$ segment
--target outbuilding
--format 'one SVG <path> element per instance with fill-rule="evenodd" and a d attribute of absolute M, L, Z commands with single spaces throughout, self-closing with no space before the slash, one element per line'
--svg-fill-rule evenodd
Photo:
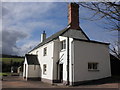
<path fill-rule="evenodd" d="M 41 71 L 40 66 L 37 55 L 34 55 L 26 54 L 25 57 L 24 65 L 23 72 L 24 70 L 23 75 L 24 79 L 28 80 L 33 79 L 31 80 L 35 80 L 38 79 L 36 80 L 40 79 L 40 77 Z"/>

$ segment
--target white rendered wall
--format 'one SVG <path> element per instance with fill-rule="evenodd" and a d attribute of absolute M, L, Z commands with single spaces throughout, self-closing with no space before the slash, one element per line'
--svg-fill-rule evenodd
<path fill-rule="evenodd" d="M 73 71 L 74 67 L 73 68 L 74 61 L 74 57 L 73 52 L 74 48 L 73 43 L 73 39 L 71 38 L 69 38 L 69 57 L 70 55 L 69 60 L 69 82 L 74 82 L 73 75 L 74 77 L 74 69 Z"/>
<path fill-rule="evenodd" d="M 28 76 L 28 64 L 26 64 L 26 74 L 25 75 L 27 80 Z"/>
<path fill-rule="evenodd" d="M 25 77 L 25 62 L 23 65 L 23 77 Z"/>
<path fill-rule="evenodd" d="M 103 78 L 111 76 L 110 63 L 109 53 L 108 49 L 108 45 L 93 43 L 81 41 L 74 40 L 74 82 L 80 81 L 91 80 Z M 88 71 L 88 62 L 96 62 L 100 63 L 98 65 L 98 70 L 100 71 Z"/>
<path fill-rule="evenodd" d="M 34 50 L 29 53 L 30 54 L 35 54 L 36 55 L 37 54 L 38 55 L 38 59 L 40 64 L 41 72 L 41 78 L 52 80 L 53 80 L 53 52 L 54 48 L 53 50 L 54 44 L 54 42 L 52 41 L 40 47 L 39 48 Z M 46 74 L 47 75 L 43 74 L 43 65 L 46 64 L 47 66 L 47 70 Z M 45 56 L 43 56 L 43 50 L 46 46 L 47 48 L 47 55 Z M 37 52 L 37 53 L 36 54 L 36 52 Z"/>
<path fill-rule="evenodd" d="M 60 60 L 59 64 L 63 64 L 63 81 L 67 81 L 67 43 L 66 45 L 66 49 L 60 50 L 59 56 Z M 60 40 L 61 41 L 66 40 L 66 44 L 67 42 L 67 38 L 62 36 L 59 36 Z"/>
<path fill-rule="evenodd" d="M 38 55 L 39 62 L 41 67 L 41 78 L 51 79 L 50 80 L 56 79 L 57 71 L 56 66 L 57 68 L 56 62 L 61 58 L 60 63 L 64 63 L 63 66 L 63 72 L 64 70 L 63 75 L 63 80 L 66 81 L 67 79 L 67 43 L 66 46 L 66 50 L 64 50 L 60 51 L 60 47 L 61 49 L 59 39 L 52 41 L 42 46 L 37 49 L 34 50 L 29 53 L 29 54 L 33 54 Z M 87 40 L 87 39 L 80 30 L 69 30 L 62 36 L 67 36 L 77 38 L 83 39 Z M 47 64 L 47 73 L 45 76 L 43 73 L 43 65 L 46 64 Z M 48 53 L 47 51 L 47 56 L 43 56 L 43 48 L 45 48 L 46 46 L 48 50 L 47 49 Z M 60 39 L 61 41 L 65 39 L 66 39 L 66 43 L 67 41 L 67 37 L 65 37 L 59 36 L 61 37 Z M 69 66 L 70 64 L 69 70 L 71 70 L 71 63 L 70 65 L 71 61 L 71 55 L 70 56 L 70 61 Z M 71 79 L 71 71 L 69 71 L 70 75 L 70 81 Z M 64 56 L 62 58 L 60 57 L 64 54 Z M 71 46 L 71 40 L 70 42 L 70 48 Z M 68 51 L 70 51 L 70 55 L 71 54 L 71 50 Z"/>
<path fill-rule="evenodd" d="M 23 77 L 27 77 L 27 74 L 26 76 L 27 70 L 27 62 L 26 58 L 25 58 L 23 66 Z M 26 70 L 25 69 L 25 64 L 26 66 Z M 25 70 L 26 72 L 25 74 Z"/>
<path fill-rule="evenodd" d="M 61 50 L 59 54 L 60 57 L 59 58 L 60 58 L 60 61 L 61 61 L 60 64 L 62 63 L 63 64 L 63 79 L 64 81 L 67 81 L 67 48 L 68 48 L 68 45 L 67 45 L 67 37 L 59 36 L 60 39 L 60 41 L 66 40 L 66 49 L 65 50 Z M 72 43 L 73 39 L 72 38 L 69 38 L 69 81 L 71 82 L 72 81 L 72 64 L 73 64 L 73 59 L 72 59 L 72 50 L 71 50 L 72 48 L 71 47 L 72 47 L 72 44 L 71 43 Z M 63 58 L 62 55 L 63 55 Z M 63 54 L 64 54 L 64 55 Z M 61 57 L 62 57 L 62 58 Z"/>

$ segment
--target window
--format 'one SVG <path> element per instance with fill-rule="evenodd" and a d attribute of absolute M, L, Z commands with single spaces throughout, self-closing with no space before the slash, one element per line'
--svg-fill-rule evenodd
<path fill-rule="evenodd" d="M 88 63 L 88 70 L 98 70 L 98 63 Z"/>
<path fill-rule="evenodd" d="M 66 49 L 66 40 L 62 40 L 64 41 L 61 41 L 61 50 L 64 49 Z"/>
<path fill-rule="evenodd" d="M 47 65 L 45 63 L 43 66 L 43 74 L 47 75 L 46 74 L 47 70 Z"/>
<path fill-rule="evenodd" d="M 47 54 L 47 47 L 45 47 L 43 53 L 44 56 L 48 55 Z"/>

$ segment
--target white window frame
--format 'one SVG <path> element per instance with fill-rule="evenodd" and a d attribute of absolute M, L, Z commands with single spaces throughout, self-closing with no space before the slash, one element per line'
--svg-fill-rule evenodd
<path fill-rule="evenodd" d="M 88 70 L 91 71 L 99 71 L 98 66 L 99 63 L 95 62 L 88 62 Z"/>
<path fill-rule="evenodd" d="M 47 65 L 45 64 L 43 64 L 43 74 L 46 75 L 47 73 Z"/>
<path fill-rule="evenodd" d="M 47 54 L 47 47 L 43 48 L 43 56 L 46 56 Z"/>
<path fill-rule="evenodd" d="M 66 40 L 62 40 L 64 41 L 61 41 L 61 50 L 65 50 L 66 48 Z"/>

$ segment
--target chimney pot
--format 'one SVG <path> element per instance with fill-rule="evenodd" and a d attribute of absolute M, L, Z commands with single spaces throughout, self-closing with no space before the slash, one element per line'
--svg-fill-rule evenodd
<path fill-rule="evenodd" d="M 46 39 L 46 34 L 44 30 L 43 33 L 41 35 L 41 42 L 45 41 Z"/>

